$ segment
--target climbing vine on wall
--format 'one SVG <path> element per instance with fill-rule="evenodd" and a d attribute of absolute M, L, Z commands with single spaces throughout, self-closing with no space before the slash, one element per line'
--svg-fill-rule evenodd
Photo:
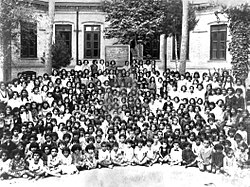
<path fill-rule="evenodd" d="M 244 4 L 236 7 L 224 8 L 224 12 L 227 16 L 229 21 L 229 25 L 230 33 L 232 38 L 230 43 L 229 44 L 229 50 L 232 56 L 232 60 L 233 72 L 235 76 L 236 77 L 245 80 L 248 76 L 249 68 L 250 62 L 249 64 L 250 46 L 250 8 L 248 4 Z"/>

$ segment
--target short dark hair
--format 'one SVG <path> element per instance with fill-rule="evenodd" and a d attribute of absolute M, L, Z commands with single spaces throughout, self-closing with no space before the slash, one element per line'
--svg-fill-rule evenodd
<path fill-rule="evenodd" d="M 29 141 L 31 138 L 34 138 L 36 142 L 38 139 L 36 134 L 31 134 L 28 138 Z"/>
<path fill-rule="evenodd" d="M 7 150 L 2 150 L 0 153 L 0 159 L 2 157 L 3 153 L 5 153 L 9 159 L 9 155 L 10 156 Z"/>
<path fill-rule="evenodd" d="M 74 144 L 71 149 L 72 152 L 75 152 L 75 150 L 80 150 L 81 152 L 82 148 L 80 144 Z"/>
<path fill-rule="evenodd" d="M 22 150 L 16 149 L 11 152 L 12 156 L 13 157 L 18 154 L 22 157 L 23 155 L 21 151 Z"/>
<path fill-rule="evenodd" d="M 143 139 L 142 138 L 138 138 L 137 141 L 137 143 L 144 143 Z"/>
<path fill-rule="evenodd" d="M 113 147 L 119 147 L 119 146 L 118 142 L 114 142 L 113 145 Z"/>
<path fill-rule="evenodd" d="M 50 150 L 52 151 L 54 148 L 58 153 L 58 147 L 56 146 L 52 146 Z"/>
<path fill-rule="evenodd" d="M 153 143 L 155 141 L 151 138 L 147 138 L 146 142 L 150 142 Z"/>
<path fill-rule="evenodd" d="M 69 147 L 65 147 L 62 149 L 62 153 L 67 152 L 71 153 L 70 152 L 70 151 Z"/>
<path fill-rule="evenodd" d="M 89 144 L 85 147 L 85 151 L 88 152 L 88 150 L 95 150 L 95 146 L 93 144 Z"/>
<path fill-rule="evenodd" d="M 126 135 L 125 134 L 121 134 L 120 133 L 119 138 L 124 137 L 126 140 Z"/>
<path fill-rule="evenodd" d="M 40 158 L 42 155 L 42 154 L 41 150 L 37 150 L 33 152 L 33 156 L 36 154 L 38 154 Z"/>
<path fill-rule="evenodd" d="M 221 144 L 217 144 L 214 146 L 214 150 L 223 150 L 223 146 Z"/>
<path fill-rule="evenodd" d="M 101 144 L 101 147 L 106 147 L 107 146 L 107 142 L 103 141 Z"/>
<path fill-rule="evenodd" d="M 184 149 L 185 148 L 189 146 L 192 147 L 192 144 L 189 142 L 185 142 L 183 145 Z"/>
<path fill-rule="evenodd" d="M 38 151 L 39 147 L 39 144 L 35 142 L 32 142 L 29 147 L 29 150 L 33 149 L 31 148 L 36 148 Z"/>
<path fill-rule="evenodd" d="M 70 140 L 71 136 L 69 133 L 66 133 L 64 134 L 62 139 L 64 139 L 68 137 Z"/>

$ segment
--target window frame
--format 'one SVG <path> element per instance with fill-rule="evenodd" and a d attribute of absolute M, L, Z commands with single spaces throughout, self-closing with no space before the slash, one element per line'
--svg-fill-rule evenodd
<path fill-rule="evenodd" d="M 219 25 L 211 25 L 210 28 L 210 60 L 226 60 L 227 56 L 227 24 L 221 24 Z M 216 33 L 217 33 L 217 40 L 214 40 L 213 38 L 213 34 Z M 221 35 L 223 32 L 224 34 L 224 39 L 222 42 Z M 216 49 L 214 49 L 214 45 L 212 45 L 216 42 L 217 42 L 216 47 Z M 221 44 L 224 43 L 224 49 L 221 48 Z M 222 51 L 225 55 L 221 57 L 221 53 Z M 214 58 L 214 52 L 216 52 L 216 58 Z"/>
<path fill-rule="evenodd" d="M 151 40 L 147 41 L 150 45 L 149 46 L 149 50 L 151 53 L 149 55 L 152 57 L 147 57 L 146 51 L 145 44 L 143 44 L 143 59 L 148 59 L 159 60 L 160 58 L 160 35 L 157 35 L 156 37 Z M 153 56 L 154 52 L 155 51 L 157 52 L 157 56 L 155 57 Z M 156 46 L 158 47 L 154 48 L 154 43 L 152 42 L 156 42 Z"/>
<path fill-rule="evenodd" d="M 84 58 L 87 59 L 100 59 L 101 49 L 101 26 L 99 25 L 84 25 L 84 49 L 83 47 L 84 54 Z M 94 55 L 96 49 L 98 54 L 96 55 Z M 97 34 L 98 38 L 96 40 L 95 37 L 96 35 L 94 34 Z M 97 47 L 95 47 L 95 43 L 97 42 L 98 43 Z M 91 54 L 92 55 L 87 55 L 88 53 L 89 50 Z M 89 33 L 90 35 L 90 39 L 88 39 Z M 90 44 L 90 47 L 88 47 L 88 44 Z M 91 28 L 90 29 L 90 30 L 87 29 Z"/>
<path fill-rule="evenodd" d="M 61 37 L 61 33 L 68 33 L 69 35 L 69 40 L 65 40 L 64 38 L 64 42 L 67 44 L 69 43 L 70 56 L 72 57 L 72 25 L 70 24 L 55 24 L 55 43 L 56 41 L 56 37 L 58 33 L 60 33 L 60 37 Z"/>
<path fill-rule="evenodd" d="M 21 22 L 20 25 L 20 44 L 21 48 L 20 52 L 20 56 L 22 59 L 29 58 L 37 58 L 37 23 L 23 22 Z M 33 48 L 33 54 L 31 51 Z"/>

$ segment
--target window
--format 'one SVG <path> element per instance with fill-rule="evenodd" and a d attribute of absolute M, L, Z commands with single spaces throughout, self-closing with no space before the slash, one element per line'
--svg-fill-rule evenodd
<path fill-rule="evenodd" d="M 61 40 L 65 42 L 69 49 L 71 55 L 72 53 L 72 26 L 70 25 L 55 25 L 55 26 L 56 41 L 54 42 L 57 42 L 59 40 Z"/>
<path fill-rule="evenodd" d="M 227 25 L 217 25 L 215 26 L 211 26 L 211 40 L 210 59 L 213 60 L 225 60 L 226 58 L 226 49 L 227 31 Z"/>
<path fill-rule="evenodd" d="M 171 38 L 173 38 L 172 45 L 173 46 L 172 49 L 172 60 L 176 60 L 175 44 L 175 36 L 177 40 L 177 51 L 178 59 L 180 59 L 181 43 L 181 35 L 176 35 Z M 188 39 L 187 50 L 186 59 L 189 60 L 189 32 L 188 34 Z"/>
<path fill-rule="evenodd" d="M 143 45 L 143 58 L 146 59 L 159 59 L 160 47 L 160 36 L 158 35 L 155 39 L 148 41 Z"/>
<path fill-rule="evenodd" d="M 84 58 L 94 59 L 95 58 L 100 58 L 100 26 L 85 26 L 84 29 L 85 33 L 84 34 Z"/>
<path fill-rule="evenodd" d="M 33 23 L 23 23 L 25 22 L 21 23 L 21 58 L 36 58 L 37 56 L 37 25 Z"/>

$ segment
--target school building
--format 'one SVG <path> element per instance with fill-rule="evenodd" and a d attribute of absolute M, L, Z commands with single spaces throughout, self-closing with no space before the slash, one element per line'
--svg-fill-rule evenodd
<path fill-rule="evenodd" d="M 53 38 L 59 34 L 66 43 L 71 51 L 72 61 L 70 67 L 73 67 L 76 63 L 77 59 L 105 59 L 105 47 L 115 44 L 115 40 L 105 39 L 103 31 L 109 25 L 105 20 L 106 13 L 103 10 L 103 0 L 56 0 L 54 29 Z M 188 43 L 187 66 L 187 70 L 205 70 L 209 68 L 230 68 L 231 57 L 228 51 L 228 44 L 230 40 L 227 18 L 223 15 L 219 15 L 219 19 L 215 16 L 214 11 L 221 9 L 210 3 L 192 1 L 193 5 L 197 7 L 197 12 L 196 16 L 199 21 L 194 30 L 189 33 Z M 20 24 L 21 33 L 19 37 L 20 49 L 17 51 L 13 44 L 12 53 L 12 59 L 10 63 L 12 78 L 16 77 L 19 72 L 30 70 L 35 71 L 39 75 L 44 73 L 45 66 L 43 60 L 48 50 L 47 40 L 49 36 L 48 29 L 49 25 L 48 18 L 48 0 L 34 0 L 38 22 L 35 24 Z M 176 65 L 175 56 L 175 43 L 174 37 L 168 37 L 166 40 L 163 34 L 143 46 L 143 55 L 145 60 L 149 56 L 156 61 L 157 66 L 161 69 L 168 67 L 175 69 Z M 180 36 L 177 36 L 177 51 L 178 57 L 180 52 Z M 27 34 L 30 41 L 27 42 Z M 0 80 L 3 80 L 2 74 Z M 2 71 L 4 71 L 1 65 Z"/>

